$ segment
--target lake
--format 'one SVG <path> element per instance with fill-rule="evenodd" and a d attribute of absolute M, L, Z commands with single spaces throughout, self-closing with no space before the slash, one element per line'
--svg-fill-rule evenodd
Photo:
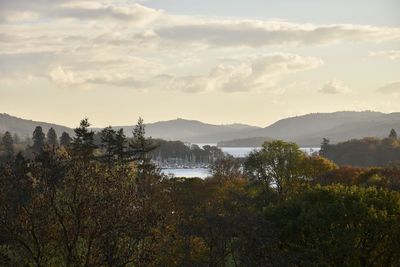
<path fill-rule="evenodd" d="M 210 174 L 209 169 L 203 168 L 181 169 L 176 169 L 170 168 L 172 169 L 162 169 L 161 172 L 167 175 L 172 175 L 176 177 L 180 177 L 193 178 L 195 177 L 204 178 L 208 177 Z M 237 158 L 241 157 L 245 157 L 252 151 L 260 149 L 261 148 L 247 147 L 219 147 L 223 152 Z M 310 155 L 316 152 L 318 152 L 320 148 L 299 148 L 305 153 Z M 205 145 L 217 145 L 213 144 L 197 143 L 201 147 Z"/>
<path fill-rule="evenodd" d="M 209 176 L 210 176 L 210 170 L 206 168 L 198 168 L 182 169 L 178 169 L 172 168 L 170 169 L 162 169 L 162 173 L 166 175 L 171 175 L 175 177 L 180 177 L 193 178 L 197 177 L 199 178 L 203 178 L 203 179 Z"/>

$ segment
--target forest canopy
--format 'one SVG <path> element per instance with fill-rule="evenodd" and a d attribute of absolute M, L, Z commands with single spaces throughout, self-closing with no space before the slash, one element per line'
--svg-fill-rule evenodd
<path fill-rule="evenodd" d="M 324 139 L 321 146 L 320 154 L 340 165 L 349 165 L 366 167 L 371 166 L 384 166 L 395 165 L 400 162 L 400 140 L 397 135 L 396 131 L 392 128 L 387 138 L 380 139 L 371 137 L 360 139 L 355 139 L 335 144 L 330 144 L 328 139 Z"/>
<path fill-rule="evenodd" d="M 304 154 L 296 144 L 279 141 L 265 141 L 261 150 L 252 152 L 243 163 L 231 157 L 216 158 L 212 167 L 212 175 L 207 179 L 165 177 L 150 159 L 157 149 L 153 140 L 146 137 L 143 121 L 139 120 L 133 132 L 133 138 L 128 139 L 123 132 L 107 128 L 103 130 L 99 141 L 85 118 L 72 137 L 63 134 L 59 140 L 50 132 L 45 135 L 40 127 L 34 130 L 32 144 L 24 151 L 15 152 L 8 134 L 3 136 L 2 157 L 0 168 L 0 265 L 9 266 L 400 266 L 400 230 L 400 169 L 392 167 L 357 168 L 341 167 L 321 156 Z M 185 148 L 179 144 L 184 153 L 197 148 Z"/>

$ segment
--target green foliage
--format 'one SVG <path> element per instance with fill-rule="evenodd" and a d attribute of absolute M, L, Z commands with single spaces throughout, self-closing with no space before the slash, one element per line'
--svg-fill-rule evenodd
<path fill-rule="evenodd" d="M 60 138 L 60 145 L 66 147 L 68 147 L 69 146 L 71 142 L 71 138 L 68 133 L 64 132 L 63 132 Z"/>
<path fill-rule="evenodd" d="M 397 133 L 392 129 L 388 138 L 381 139 L 373 138 L 366 138 L 359 140 L 352 140 L 334 145 L 324 142 L 322 144 L 320 154 L 321 155 L 331 160 L 340 165 L 350 165 L 362 167 L 375 166 L 388 166 L 397 162 L 400 161 L 400 141 L 397 137 Z"/>
<path fill-rule="evenodd" d="M 373 186 L 379 188 L 387 188 L 396 191 L 400 191 L 400 169 L 396 168 L 386 167 L 357 168 L 349 166 L 344 166 L 339 168 L 323 173 L 317 177 L 313 181 L 314 184 L 329 185 L 336 184 L 349 185 L 356 185 L 364 187 L 368 187 Z"/>
<path fill-rule="evenodd" d="M 99 147 L 95 144 L 94 135 L 87 120 L 83 120 L 75 132 L 75 137 L 71 145 L 61 142 L 62 146 L 43 150 L 34 157 L 24 157 L 21 152 L 0 165 L 0 266 L 11 266 L 395 266 L 400 266 L 400 170 L 395 168 L 368 168 L 338 167 L 331 161 L 320 156 L 305 156 L 295 144 L 280 141 L 266 142 L 261 150 L 250 154 L 242 169 L 242 162 L 232 158 L 216 159 L 212 168 L 213 177 L 205 179 L 164 178 L 150 160 L 154 147 L 154 140 L 146 138 L 143 120 L 139 119 L 133 138 L 129 143 L 122 130 L 116 131 L 109 127 L 97 135 Z M 217 158 L 219 151 L 211 147 L 185 147 L 190 150 L 207 152 L 207 156 Z M 36 135 L 40 141 L 42 136 L 38 128 Z M 179 143 L 170 147 L 184 148 Z"/>
<path fill-rule="evenodd" d="M 139 118 L 136 126 L 133 131 L 133 137 L 129 144 L 129 154 L 132 160 L 134 160 L 136 163 L 137 170 L 140 177 L 140 181 L 142 182 L 149 178 L 153 175 L 157 175 L 159 171 L 151 162 L 150 152 L 156 148 L 152 139 L 151 138 L 146 138 L 145 133 L 145 127 L 143 119 Z"/>
<path fill-rule="evenodd" d="M 397 132 L 393 129 L 391 129 L 389 136 L 389 138 L 393 139 L 397 139 L 398 137 Z"/>
<path fill-rule="evenodd" d="M 75 152 L 75 154 L 81 156 L 85 158 L 89 158 L 94 155 L 93 154 L 94 150 L 96 146 L 94 143 L 94 132 L 90 130 L 89 131 L 90 124 L 87 118 L 85 118 L 80 122 L 80 126 L 78 128 L 74 129 L 75 135 L 73 139 L 71 144 L 72 148 Z"/>
<path fill-rule="evenodd" d="M 218 147 L 206 145 L 201 148 L 197 145 L 191 145 L 190 147 L 184 143 L 180 141 L 168 141 L 159 139 L 155 139 L 154 142 L 155 149 L 151 151 L 150 156 L 155 160 L 163 162 L 166 161 L 170 161 L 192 163 L 212 163 L 216 161 L 225 157 L 224 153 Z"/>
<path fill-rule="evenodd" d="M 357 187 L 333 186 L 311 188 L 300 194 L 294 196 L 290 199 L 268 209 L 267 217 L 272 219 L 280 230 L 279 237 L 281 246 L 286 248 L 282 256 L 291 261 L 289 265 L 308 266 L 399 266 L 400 258 L 398 254 L 400 233 L 400 197 L 398 193 L 370 188 L 365 189 Z"/>
<path fill-rule="evenodd" d="M 278 194 L 284 194 L 299 182 L 302 175 L 301 170 L 301 165 L 305 155 L 300 151 L 298 146 L 293 143 L 286 143 L 282 141 L 272 141 L 270 142 L 265 142 L 260 151 L 255 151 L 250 154 L 244 165 L 246 174 L 251 178 L 262 182 L 269 187 L 276 187 Z"/>
<path fill-rule="evenodd" d="M 105 164 L 91 153 L 93 149 L 87 122 L 83 121 L 77 130 L 72 149 L 61 149 L 43 150 L 41 154 L 31 160 L 26 160 L 19 153 L 14 161 L 0 166 L 0 239 L 0 259 L 12 265 L 16 258 L 20 260 L 17 266 L 143 266 L 153 258 L 151 250 L 155 243 L 153 228 L 157 226 L 167 208 L 160 208 L 166 203 L 159 177 L 152 179 L 145 177 L 139 183 L 137 169 L 117 160 L 111 164 Z"/>
<path fill-rule="evenodd" d="M 218 159 L 211 167 L 211 172 L 214 177 L 229 178 L 229 179 L 242 178 L 243 176 L 243 172 L 241 166 L 241 161 L 232 157 L 223 157 L 225 158 Z"/>
<path fill-rule="evenodd" d="M 40 155 L 43 151 L 45 143 L 45 135 L 43 132 L 42 127 L 38 126 L 37 126 L 34 131 L 32 137 L 33 144 L 31 148 L 33 153 L 37 155 Z"/>
<path fill-rule="evenodd" d="M 49 147 L 54 148 L 58 147 L 58 138 L 56 133 L 54 129 L 52 128 L 50 128 L 47 133 L 47 135 L 46 142 Z"/>
<path fill-rule="evenodd" d="M 7 158 L 12 157 L 14 154 L 14 142 L 12 137 L 9 131 L 5 132 L 5 133 L 2 138 L 2 142 L 1 142 L 3 147 L 4 153 Z"/>

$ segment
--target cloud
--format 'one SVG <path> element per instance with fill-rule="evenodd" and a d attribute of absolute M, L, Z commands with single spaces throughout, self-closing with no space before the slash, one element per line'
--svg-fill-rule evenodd
<path fill-rule="evenodd" d="M 93 88 L 99 86 L 131 88 L 137 90 L 172 90 L 189 92 L 221 91 L 226 92 L 267 91 L 283 92 L 279 84 L 289 74 L 316 68 L 322 64 L 322 59 L 285 53 L 273 53 L 250 56 L 265 47 L 276 47 L 285 49 L 293 47 L 335 44 L 349 42 L 378 42 L 400 38 L 400 29 L 365 25 L 339 24 L 325 25 L 296 23 L 279 20 L 256 20 L 230 19 L 220 20 L 208 17 L 179 16 L 148 7 L 142 2 L 127 0 L 103 0 L 95 1 L 73 0 L 0 0 L 0 75 L 10 77 L 35 77 L 48 79 L 59 87 Z M 221 55 L 229 60 L 220 59 Z"/>
<path fill-rule="evenodd" d="M 158 90 L 177 91 L 189 93 L 194 93 L 218 91 L 227 93 L 236 92 L 263 91 L 267 91 L 275 93 L 282 93 L 282 88 L 278 87 L 277 83 L 286 75 L 315 68 L 323 64 L 321 59 L 310 57 L 304 57 L 292 54 L 276 53 L 241 58 L 227 59 L 213 68 L 208 75 L 189 75 L 185 76 L 167 75 L 157 75 L 144 78 L 137 75 L 127 73 L 107 72 L 88 73 L 83 70 L 74 69 L 74 71 L 61 66 L 57 66 L 49 72 L 48 77 L 60 87 L 81 87 L 87 89 L 97 85 L 122 87 L 137 90 Z"/>
<path fill-rule="evenodd" d="M 85 80 L 75 77 L 75 75 L 72 71 L 66 70 L 61 66 L 58 66 L 50 71 L 49 74 L 50 79 L 58 85 L 62 87 L 66 87 L 79 86 L 83 84 Z"/>
<path fill-rule="evenodd" d="M 72 18 L 83 20 L 113 19 L 113 20 L 133 22 L 137 25 L 139 23 L 147 23 L 155 19 L 161 15 L 161 11 L 155 10 L 157 9 L 148 8 L 142 5 L 136 3 L 120 5 L 105 4 L 98 2 L 72 2 L 70 3 L 66 3 L 58 7 L 51 13 L 45 14 L 49 16 Z"/>
<path fill-rule="evenodd" d="M 0 12 L 3 21 L 7 21 L 11 22 L 29 20 L 38 20 L 42 18 L 53 19 L 71 18 L 81 20 L 100 20 L 111 19 L 119 21 L 139 23 L 149 22 L 161 15 L 161 11 L 136 3 L 127 1 L 100 1 L 60 0 L 37 0 L 33 1 L 17 0 L 10 1 L 4 0 L 0 0 L 0 4 L 2 8 Z"/>
<path fill-rule="evenodd" d="M 277 82 L 284 76 L 288 74 L 311 69 L 321 66 L 323 63 L 321 59 L 310 57 L 303 57 L 298 55 L 281 53 L 272 53 L 263 55 L 251 56 L 241 59 L 230 59 L 231 63 L 223 63 L 213 68 L 208 76 L 194 76 L 178 77 L 172 78 L 168 86 L 169 89 L 179 90 L 187 92 L 215 91 L 230 92 L 267 91 L 272 91 L 277 90 Z"/>
<path fill-rule="evenodd" d="M 171 40 L 178 42 L 191 43 L 201 43 L 213 46 L 246 46 L 250 47 L 279 46 L 285 45 L 294 46 L 316 45 L 325 44 L 347 42 L 378 42 L 400 38 L 400 29 L 396 28 L 375 27 L 363 25 L 343 24 L 323 25 L 303 24 L 299 24 L 282 21 L 261 21 L 253 20 L 243 21 L 237 20 L 215 21 L 210 20 L 202 23 L 190 23 L 182 25 L 165 26 L 155 29 L 155 33 L 162 39 Z"/>
<path fill-rule="evenodd" d="M 377 91 L 383 94 L 391 95 L 395 96 L 399 96 L 400 94 L 400 81 L 396 81 L 394 82 L 388 83 L 377 89 Z"/>
<path fill-rule="evenodd" d="M 400 50 L 388 50 L 384 51 L 378 51 L 370 52 L 370 56 L 381 56 L 386 57 L 392 60 L 396 60 L 400 59 Z"/>
<path fill-rule="evenodd" d="M 156 82 L 159 79 L 149 80 L 138 79 L 136 76 L 128 73 L 113 71 L 108 71 L 101 69 L 97 69 L 94 71 L 87 71 L 84 69 L 73 69 L 60 65 L 55 67 L 48 72 L 47 77 L 59 87 L 81 89 L 92 89 L 97 86 L 107 86 L 122 87 L 137 90 L 144 90 L 157 85 Z"/>
<path fill-rule="evenodd" d="M 350 92 L 349 88 L 340 81 L 336 80 L 332 80 L 325 83 L 324 86 L 317 92 L 324 94 L 345 94 Z"/>

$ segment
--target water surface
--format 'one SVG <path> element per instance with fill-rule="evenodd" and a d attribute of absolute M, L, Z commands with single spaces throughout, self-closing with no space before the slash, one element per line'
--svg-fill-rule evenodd
<path fill-rule="evenodd" d="M 173 168 L 169 169 L 162 169 L 162 173 L 168 175 L 172 175 L 176 177 L 181 177 L 192 178 L 196 177 L 203 178 L 210 176 L 210 170 L 206 168 L 194 168 L 190 169 L 184 168 Z M 236 158 L 240 158 L 248 156 L 250 152 L 255 151 L 261 149 L 260 147 L 219 147 L 223 152 L 232 156 Z M 304 147 L 299 149 L 309 155 L 310 155 L 320 150 L 320 148 L 309 148 Z M 205 145 L 215 146 L 217 144 L 208 144 L 200 143 L 196 145 L 198 145 L 201 147 Z"/>

